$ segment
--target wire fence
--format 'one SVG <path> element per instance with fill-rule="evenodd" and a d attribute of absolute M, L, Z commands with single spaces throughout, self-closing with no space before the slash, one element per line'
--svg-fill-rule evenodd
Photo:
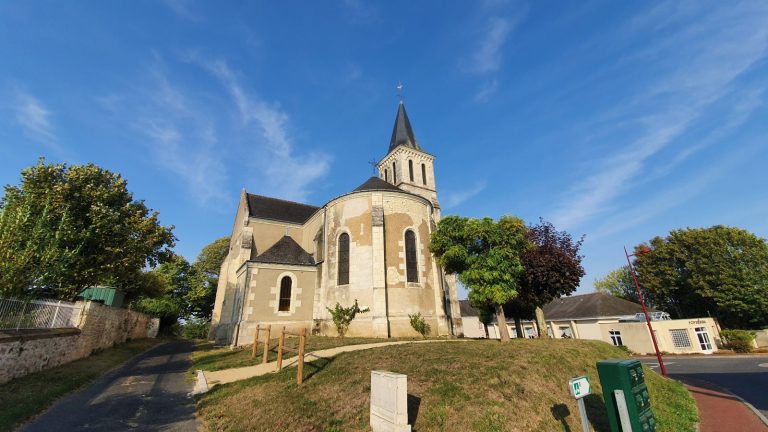
<path fill-rule="evenodd" d="M 0 330 L 16 329 L 68 328 L 77 327 L 81 311 L 81 306 L 70 302 L 54 300 L 38 300 L 28 301 L 12 299 L 0 299 Z"/>

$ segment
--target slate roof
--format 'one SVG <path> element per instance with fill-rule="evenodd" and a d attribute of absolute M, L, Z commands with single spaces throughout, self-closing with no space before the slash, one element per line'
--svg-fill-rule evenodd
<path fill-rule="evenodd" d="M 476 308 L 472 307 L 469 300 L 459 300 L 460 311 L 461 317 L 479 317 L 479 312 Z"/>
<path fill-rule="evenodd" d="M 378 177 L 372 176 L 365 182 L 352 191 L 355 192 L 363 191 L 382 190 L 391 190 L 398 191 L 402 192 L 402 190 L 388 182 L 385 181 Z"/>
<path fill-rule="evenodd" d="M 547 320 L 564 320 L 581 318 L 614 317 L 633 315 L 643 311 L 640 304 L 602 293 L 593 293 L 560 298 L 552 301 L 543 307 L 544 314 Z"/>
<path fill-rule="evenodd" d="M 404 105 L 401 100 L 398 110 L 388 151 L 390 152 L 400 145 L 403 145 L 417 150 L 422 151 L 416 140 L 408 117 Z"/>
<path fill-rule="evenodd" d="M 312 216 L 319 208 L 314 206 L 252 194 L 247 194 L 247 203 L 249 216 L 258 218 L 302 224 Z"/>
<path fill-rule="evenodd" d="M 297 265 L 315 265 L 314 258 L 289 236 L 285 236 L 272 246 L 253 260 L 254 262 L 278 264 Z"/>

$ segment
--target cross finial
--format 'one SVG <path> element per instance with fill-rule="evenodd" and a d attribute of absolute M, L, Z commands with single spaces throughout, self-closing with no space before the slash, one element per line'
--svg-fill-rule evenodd
<path fill-rule="evenodd" d="M 396 87 L 398 91 L 398 95 L 401 105 L 403 102 L 403 93 L 404 85 L 400 82 L 398 82 L 398 84 Z"/>
<path fill-rule="evenodd" d="M 375 159 L 371 159 L 373 160 L 368 161 L 368 164 L 372 166 L 373 174 L 376 174 L 377 168 L 377 164 L 378 164 L 376 160 Z"/>

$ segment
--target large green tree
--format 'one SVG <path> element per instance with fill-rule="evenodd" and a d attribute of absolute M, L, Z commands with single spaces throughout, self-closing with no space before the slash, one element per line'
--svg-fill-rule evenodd
<path fill-rule="evenodd" d="M 604 276 L 595 280 L 593 284 L 596 291 L 638 303 L 640 302 L 628 264 L 621 267 L 610 272 Z M 651 303 L 650 299 L 646 299 L 647 303 Z"/>
<path fill-rule="evenodd" d="M 72 301 L 83 287 L 109 282 L 118 285 L 130 295 L 142 284 L 135 283 L 141 269 L 155 266 L 168 257 L 175 240 L 171 227 L 161 225 L 158 220 L 158 212 L 148 209 L 144 203 L 134 199 L 123 177 L 92 164 L 83 165 L 47 164 L 42 158 L 38 164 L 22 171 L 20 186 L 5 186 L 5 194 L 0 202 L 0 295 L 23 297 L 44 295 Z"/>
<path fill-rule="evenodd" d="M 679 318 L 685 318 L 711 315 L 717 317 L 723 326 L 754 328 L 768 324 L 768 242 L 743 229 L 719 225 L 708 228 L 673 230 L 666 238 L 658 237 L 651 240 L 649 245 L 639 245 L 636 250 L 647 247 L 651 249 L 648 253 L 638 254 L 636 265 L 640 286 L 648 292 L 650 298 L 657 307 Z"/>
<path fill-rule="evenodd" d="M 195 316 L 201 318 L 210 319 L 212 314 L 221 266 L 229 251 L 230 237 L 222 237 L 205 246 L 198 256 L 193 265 L 197 275 L 200 279 L 199 283 L 195 284 L 189 292 L 186 297 L 190 313 Z"/>
<path fill-rule="evenodd" d="M 450 274 L 456 274 L 463 285 L 468 288 L 470 301 L 476 308 L 490 303 L 495 309 L 502 341 L 509 341 L 509 336 L 502 306 L 514 298 L 518 294 L 519 278 L 523 270 L 521 255 L 529 246 L 529 242 L 525 239 L 526 227 L 522 220 L 511 216 L 503 216 L 497 222 L 490 218 L 475 219 L 456 216 L 449 216 L 440 220 L 436 229 L 431 236 L 430 249 L 444 269 Z"/>
<path fill-rule="evenodd" d="M 550 222 L 540 219 L 539 223 L 527 228 L 525 235 L 531 246 L 522 253 L 521 260 L 524 270 L 520 275 L 519 292 L 506 310 L 513 312 L 515 319 L 518 337 L 522 337 L 520 319 L 527 318 L 532 314 L 537 317 L 537 322 L 540 337 L 547 337 L 547 332 L 543 317 L 543 313 L 540 308 L 547 303 L 556 298 L 573 293 L 577 288 L 585 272 L 581 264 L 582 257 L 579 253 L 584 237 L 576 241 L 567 231 L 559 231 Z"/>

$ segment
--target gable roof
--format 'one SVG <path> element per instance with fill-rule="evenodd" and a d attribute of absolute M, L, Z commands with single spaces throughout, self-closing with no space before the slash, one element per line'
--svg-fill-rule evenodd
<path fill-rule="evenodd" d="M 249 216 L 257 218 L 301 224 L 310 218 L 319 208 L 310 205 L 247 193 L 247 204 Z"/>
<path fill-rule="evenodd" d="M 402 145 L 421 151 L 421 149 L 416 140 L 403 103 L 401 100 L 398 110 L 388 151 L 390 152 L 400 145 Z"/>
<path fill-rule="evenodd" d="M 300 265 L 315 265 L 314 258 L 289 236 L 284 236 L 277 242 L 263 253 L 254 258 L 252 261 L 256 262 L 277 264 Z"/>
<path fill-rule="evenodd" d="M 466 299 L 467 300 L 459 300 L 460 312 L 461 317 L 479 317 L 479 311 L 475 308 L 470 305 L 470 300 Z"/>
<path fill-rule="evenodd" d="M 402 190 L 396 186 L 395 186 L 390 183 L 385 181 L 378 177 L 372 176 L 365 182 L 352 191 L 355 192 L 363 191 L 380 190 L 391 190 L 398 191 L 402 192 Z"/>
<path fill-rule="evenodd" d="M 640 304 L 602 293 L 597 292 L 586 294 L 559 298 L 550 302 L 543 307 L 544 314 L 547 320 L 557 320 L 583 318 L 612 317 L 631 315 L 642 312 L 642 308 Z"/>

